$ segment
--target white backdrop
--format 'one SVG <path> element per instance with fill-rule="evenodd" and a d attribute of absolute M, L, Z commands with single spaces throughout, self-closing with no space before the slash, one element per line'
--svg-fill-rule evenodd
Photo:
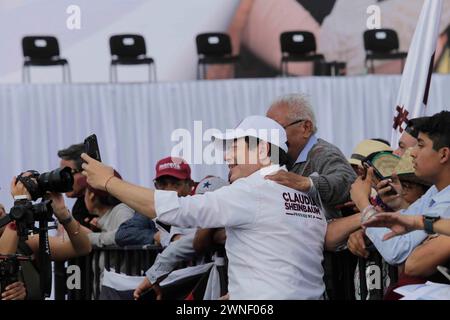
<path fill-rule="evenodd" d="M 346 155 L 350 154 L 354 145 L 362 139 L 379 137 L 389 139 L 392 114 L 399 85 L 400 76 L 368 76 L 360 77 L 326 78 L 322 77 L 305 78 L 207 81 L 146 84 L 75 84 L 71 85 L 53 84 L 22 85 L 18 84 L 0 85 L 0 201 L 10 208 L 9 184 L 13 175 L 27 169 L 46 171 L 58 166 L 57 150 L 82 141 L 88 134 L 97 133 L 104 162 L 114 165 L 127 180 L 150 187 L 154 172 L 154 167 L 157 160 L 168 155 L 177 143 L 170 140 L 173 129 L 186 128 L 192 132 L 195 120 L 202 120 L 203 130 L 210 128 L 226 129 L 234 127 L 243 117 L 254 114 L 264 114 L 271 101 L 281 94 L 302 92 L 310 95 L 318 119 L 319 135 L 325 139 L 338 145 Z M 450 76 L 434 75 L 431 89 L 428 114 L 432 114 L 443 108 L 449 110 L 450 92 Z M 227 172 L 225 165 L 194 165 L 193 178 L 198 180 L 208 174 L 216 174 L 226 178 Z"/>

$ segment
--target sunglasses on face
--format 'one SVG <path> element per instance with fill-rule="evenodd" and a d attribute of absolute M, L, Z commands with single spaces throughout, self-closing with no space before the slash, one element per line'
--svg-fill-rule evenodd
<path fill-rule="evenodd" d="M 289 127 L 302 122 L 306 121 L 306 119 L 299 119 L 301 120 L 297 120 L 283 127 L 285 129 L 287 129 Z"/>

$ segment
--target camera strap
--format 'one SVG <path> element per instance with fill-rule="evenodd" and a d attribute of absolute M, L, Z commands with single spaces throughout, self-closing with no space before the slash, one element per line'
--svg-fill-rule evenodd
<path fill-rule="evenodd" d="M 49 241 L 48 238 L 48 221 L 44 220 L 39 220 L 39 255 L 38 253 L 39 261 L 40 277 L 41 297 L 45 298 L 50 297 L 52 286 L 52 273 Z"/>

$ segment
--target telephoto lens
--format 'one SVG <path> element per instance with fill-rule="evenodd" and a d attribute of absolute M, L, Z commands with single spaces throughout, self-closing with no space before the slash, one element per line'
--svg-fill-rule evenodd
<path fill-rule="evenodd" d="M 48 191 L 53 192 L 63 193 L 67 192 L 72 191 L 74 181 L 73 176 L 71 172 L 71 168 L 67 167 L 59 168 L 49 172 L 43 173 L 37 178 L 39 188 L 43 194 Z"/>

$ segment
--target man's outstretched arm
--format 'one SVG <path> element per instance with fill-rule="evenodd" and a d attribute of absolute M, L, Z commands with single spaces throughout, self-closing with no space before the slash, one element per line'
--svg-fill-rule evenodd
<path fill-rule="evenodd" d="M 84 153 L 80 156 L 86 163 L 82 164 L 83 172 L 82 172 L 87 178 L 87 183 L 94 188 L 106 191 L 136 211 L 141 213 L 153 219 L 156 217 L 154 195 L 154 190 L 149 189 L 132 184 L 122 180 L 114 176 L 114 169 L 99 162 Z"/>

